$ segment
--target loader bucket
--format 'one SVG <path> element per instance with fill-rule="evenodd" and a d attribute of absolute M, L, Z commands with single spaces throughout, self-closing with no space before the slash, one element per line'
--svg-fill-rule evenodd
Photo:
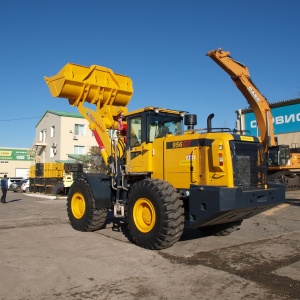
<path fill-rule="evenodd" d="M 126 107 L 130 100 L 133 93 L 132 80 L 127 76 L 114 73 L 111 69 L 95 65 L 88 67 L 70 63 L 68 63 L 59 71 L 57 75 L 50 77 L 44 77 L 47 84 L 53 97 L 68 98 L 71 105 L 76 106 L 78 105 L 80 101 L 85 101 L 92 104 L 100 104 L 99 108 L 104 105 L 108 105 Z"/>

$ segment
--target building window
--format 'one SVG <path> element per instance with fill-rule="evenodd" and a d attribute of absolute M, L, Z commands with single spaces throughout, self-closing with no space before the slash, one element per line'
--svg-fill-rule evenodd
<path fill-rule="evenodd" d="M 51 134 L 50 132 L 51 137 L 55 137 L 55 126 L 51 126 Z"/>
<path fill-rule="evenodd" d="M 83 124 L 75 124 L 75 128 L 74 133 L 76 135 L 81 135 L 81 136 L 85 135 L 85 125 Z"/>
<path fill-rule="evenodd" d="M 54 157 L 56 155 L 57 151 L 56 147 L 50 147 L 50 157 Z"/>
<path fill-rule="evenodd" d="M 39 138 L 38 142 L 46 142 L 46 130 L 44 129 L 45 130 L 41 130 L 39 134 Z"/>
<path fill-rule="evenodd" d="M 83 155 L 85 154 L 85 147 L 83 146 L 74 146 L 74 154 L 78 154 Z"/>

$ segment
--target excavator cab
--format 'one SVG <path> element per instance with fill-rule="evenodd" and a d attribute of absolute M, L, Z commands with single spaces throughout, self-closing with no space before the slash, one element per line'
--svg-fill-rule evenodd
<path fill-rule="evenodd" d="M 290 157 L 290 149 L 288 145 L 278 145 L 280 146 L 269 147 L 268 156 L 268 166 L 283 166 L 287 165 L 288 161 Z"/>

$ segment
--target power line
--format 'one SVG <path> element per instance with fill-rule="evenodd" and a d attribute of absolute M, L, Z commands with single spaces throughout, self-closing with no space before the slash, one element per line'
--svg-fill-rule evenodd
<path fill-rule="evenodd" d="M 32 117 L 24 118 L 12 119 L 8 119 L 0 120 L 0 122 L 9 121 L 15 121 L 29 119 L 42 118 L 40 116 L 38 117 Z"/>

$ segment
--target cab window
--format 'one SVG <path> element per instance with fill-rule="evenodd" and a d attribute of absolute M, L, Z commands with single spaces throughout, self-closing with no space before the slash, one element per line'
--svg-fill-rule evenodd
<path fill-rule="evenodd" d="M 166 114 L 162 113 L 161 114 L 151 113 L 150 115 L 149 138 L 149 142 L 153 142 L 155 140 L 153 139 L 164 137 L 168 134 L 172 134 L 175 135 L 183 131 L 182 117 L 177 115 Z"/>
<path fill-rule="evenodd" d="M 132 118 L 129 121 L 130 134 L 129 139 L 130 143 L 130 147 L 133 147 L 138 146 L 141 144 L 142 134 L 142 120 L 140 116 Z"/>

